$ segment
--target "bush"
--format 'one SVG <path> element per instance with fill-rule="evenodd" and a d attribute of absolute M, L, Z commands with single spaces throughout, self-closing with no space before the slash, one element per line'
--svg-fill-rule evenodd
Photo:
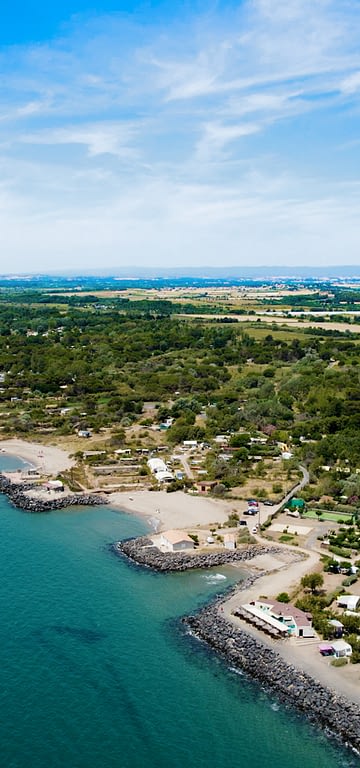
<path fill-rule="evenodd" d="M 350 586 L 356 582 L 358 578 L 357 574 L 352 574 L 342 581 L 342 586 L 346 587 Z"/>
<path fill-rule="evenodd" d="M 288 603 L 290 602 L 290 598 L 288 593 L 286 592 L 282 592 L 280 593 L 279 593 L 276 599 L 277 599 L 277 601 L 284 603 Z"/>
<path fill-rule="evenodd" d="M 348 558 L 349 554 L 348 550 L 332 545 L 329 546 L 329 551 L 338 556 L 344 558 Z"/>
<path fill-rule="evenodd" d="M 331 665 L 335 667 L 342 667 L 348 664 L 347 659 L 346 657 L 341 657 L 339 658 L 335 658 L 331 661 Z"/>
<path fill-rule="evenodd" d="M 283 489 L 283 487 L 281 483 L 275 482 L 272 486 L 272 491 L 274 494 L 278 494 L 282 493 Z"/>

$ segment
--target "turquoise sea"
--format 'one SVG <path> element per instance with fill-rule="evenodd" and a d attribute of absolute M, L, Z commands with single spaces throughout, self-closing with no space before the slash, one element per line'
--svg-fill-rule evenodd
<path fill-rule="evenodd" d="M 0 713 L 0 768 L 231 768 L 246 766 L 253 768 L 335 768 L 359 765 L 357 758 L 337 747 L 295 713 L 279 706 L 255 684 L 231 670 L 205 646 L 186 634 L 178 618 L 191 611 L 234 580 L 234 570 L 216 569 L 215 573 L 157 574 L 131 566 L 108 550 L 110 543 L 120 538 L 142 533 L 147 529 L 142 521 L 107 507 L 75 509 L 48 514 L 32 515 L 16 510 L 0 495 Z M 0 456 L 0 469 L 19 467 L 19 461 Z"/>

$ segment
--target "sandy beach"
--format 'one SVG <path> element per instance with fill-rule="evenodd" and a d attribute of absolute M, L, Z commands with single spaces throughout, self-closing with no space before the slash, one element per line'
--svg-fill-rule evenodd
<path fill-rule="evenodd" d="M 42 474 L 51 475 L 56 475 L 62 471 L 70 468 L 74 465 L 75 461 L 69 457 L 67 452 L 55 446 L 46 446 L 39 443 L 32 443 L 16 438 L 5 440 L 0 441 L 0 452 L 19 457 L 28 462 L 31 467 L 39 469 Z"/>
<path fill-rule="evenodd" d="M 108 496 L 110 504 L 128 512 L 146 517 L 154 530 L 161 531 L 172 529 L 183 529 L 226 522 L 229 514 L 235 507 L 234 501 L 229 502 L 191 495 L 183 492 L 169 493 L 165 491 L 155 491 L 151 492 L 147 491 L 135 491 L 130 494 L 125 492 L 114 492 Z"/>

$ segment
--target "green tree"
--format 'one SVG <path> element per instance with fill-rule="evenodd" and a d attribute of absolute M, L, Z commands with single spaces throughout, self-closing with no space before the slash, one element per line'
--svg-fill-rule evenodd
<path fill-rule="evenodd" d="M 301 584 L 305 589 L 309 589 L 314 595 L 324 583 L 324 579 L 322 574 L 317 572 L 306 574 L 301 580 Z"/>

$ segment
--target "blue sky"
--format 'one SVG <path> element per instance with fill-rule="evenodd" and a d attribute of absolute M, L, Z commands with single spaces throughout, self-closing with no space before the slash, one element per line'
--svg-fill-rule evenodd
<path fill-rule="evenodd" d="M 0 38 L 0 272 L 139 266 L 303 265 L 360 264 L 360 5 L 358 0 L 247 0 L 240 2 L 166 2 L 162 0 L 116 3 L 108 0 L 90 5 L 84 0 L 55 0 L 48 4 L 3 0 Z"/>

